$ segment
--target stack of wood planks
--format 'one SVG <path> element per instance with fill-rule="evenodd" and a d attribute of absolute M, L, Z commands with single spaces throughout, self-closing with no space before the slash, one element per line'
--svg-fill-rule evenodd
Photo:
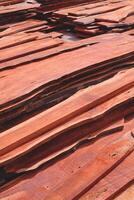
<path fill-rule="evenodd" d="M 51 21 L 57 23 L 61 23 L 64 25 L 70 25 L 77 34 L 81 37 L 87 37 L 106 33 L 107 32 L 122 32 L 130 30 L 134 27 L 134 2 L 130 0 L 124 1 L 118 1 L 106 0 L 108 1 L 98 2 L 96 3 L 79 5 L 71 8 L 66 8 L 53 12 L 50 18 Z M 133 30 L 132 33 L 134 34 Z"/>
<path fill-rule="evenodd" d="M 61 1 L 55 0 L 37 0 L 37 2 L 39 2 L 42 6 L 43 10 L 47 11 L 51 11 L 57 9 L 64 8 L 70 6 L 68 7 L 72 6 L 85 3 L 89 2 L 87 3 L 97 2 L 104 1 L 102 0 L 59 0 Z"/>
<path fill-rule="evenodd" d="M 34 0 L 28 0 L 30 1 L 22 0 L 0 0 L 0 30 L 5 28 L 8 27 L 8 24 L 14 23 L 31 17 L 36 15 L 36 11 L 35 10 L 40 7 L 40 4 L 38 3 Z"/>
<path fill-rule="evenodd" d="M 100 1 L 74 1 L 75 7 L 72 0 L 61 1 L 60 10 L 58 1 L 30 1 L 18 0 L 8 1 L 0 0 L 0 40 L 0 162 L 0 200 L 72 200 L 76 199 L 83 200 L 133 200 L 134 192 L 134 82 L 134 48 L 133 25 L 133 1 L 114 0 Z M 68 34 L 72 33 L 72 38 L 68 39 Z M 5 18 L 2 16 L 10 16 Z"/>
<path fill-rule="evenodd" d="M 25 36 L 34 41 L 26 41 L 26 43 L 17 45 L 13 47 L 1 49 L 1 55 L 0 66 L 2 82 L 0 86 L 1 95 L 0 106 L 0 120 L 1 128 L 7 125 L 7 121 L 11 121 L 17 117 L 17 118 L 14 122 L 18 120 L 18 116 L 22 121 L 24 114 L 24 119 L 31 116 L 33 112 L 39 109 L 43 106 L 43 110 L 62 101 L 81 89 L 101 82 L 111 77 L 120 71 L 133 67 L 134 60 L 133 51 L 133 45 L 131 45 L 134 41 L 133 37 L 128 35 L 110 35 L 102 37 L 98 37 L 94 38 L 94 41 L 89 38 L 79 42 L 79 41 L 67 43 L 58 38 L 43 38 L 36 33 Z M 18 35 L 23 43 L 25 38 L 23 34 Z M 5 36 L 1 41 L 7 38 Z M 93 46 L 92 43 L 96 43 Z"/>

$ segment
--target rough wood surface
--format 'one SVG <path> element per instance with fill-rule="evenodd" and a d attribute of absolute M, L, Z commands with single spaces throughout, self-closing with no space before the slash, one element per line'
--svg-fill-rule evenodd
<path fill-rule="evenodd" d="M 123 200 L 133 200 L 134 162 L 134 73 L 134 4 L 132 0 L 94 0 L 90 1 L 80 0 L 0 0 L 0 200 L 7 200 L 52 200 L 78 200 L 112 200 L 116 199 Z"/>

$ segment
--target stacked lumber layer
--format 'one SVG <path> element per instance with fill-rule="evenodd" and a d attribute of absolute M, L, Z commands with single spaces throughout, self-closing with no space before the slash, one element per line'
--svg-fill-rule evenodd
<path fill-rule="evenodd" d="M 65 25 L 69 25 L 73 29 L 75 33 L 81 37 L 87 37 L 102 34 L 109 32 L 122 32 L 133 29 L 134 27 L 134 2 L 130 0 L 124 1 L 113 1 L 108 0 L 108 1 L 99 2 L 90 4 L 86 4 L 80 5 L 70 8 L 61 9 L 57 11 L 53 12 L 50 18 L 50 21 L 54 23 L 62 23 L 65 27 Z M 131 34 L 134 34 L 132 30 Z"/>
<path fill-rule="evenodd" d="M 28 38 L 29 35 L 27 34 L 29 33 L 33 34 L 31 33 L 38 32 L 40 36 L 41 34 L 43 39 L 43 37 L 45 38 L 50 37 L 54 38 L 55 37 L 59 37 L 63 35 L 60 33 L 53 33 L 55 29 L 56 31 L 57 26 L 51 25 L 50 26 L 46 20 L 41 20 L 37 18 L 32 18 L 16 23 L 8 24 L 4 29 L 0 31 L 0 40 L 1 44 L 0 49 L 2 49 L 16 45 L 16 43 L 14 44 L 12 40 L 13 40 L 14 37 L 14 41 L 16 36 L 16 41 L 18 41 L 18 43 L 17 45 L 22 43 L 19 43 L 19 38 L 17 38 L 18 36 L 26 34 Z M 7 42 L 7 44 L 4 44 L 4 42 Z M 11 36 L 12 37 L 7 37 L 7 36 Z M 49 33 L 51 34 L 46 34 Z"/>
<path fill-rule="evenodd" d="M 31 34 L 20 34 L 16 35 L 22 44 L 16 44 L 16 38 L 14 41 L 14 36 L 8 36 L 0 39 L 3 45 L 11 45 L 11 47 L 3 47 L 0 51 L 1 56 L 0 63 L 0 74 L 1 80 L 0 89 L 1 93 L 0 106 L 0 120 L 1 130 L 7 127 L 9 121 L 11 122 L 11 126 L 15 124 L 19 119 L 19 122 L 27 119 L 41 111 L 40 109 L 44 110 L 59 103 L 81 89 L 93 85 L 97 84 L 113 76 L 122 70 L 133 68 L 134 64 L 134 58 L 133 49 L 134 37 L 124 34 L 113 34 L 94 37 L 93 39 L 85 39 L 81 41 L 69 42 L 63 42 L 63 40 L 56 38 L 57 34 L 55 32 L 52 39 L 52 34 L 48 33 L 45 39 L 46 34 L 33 33 Z M 2 42 L 3 40 L 7 40 L 10 38 L 9 43 Z M 29 36 L 29 40 L 27 40 Z"/>
<path fill-rule="evenodd" d="M 134 75 L 134 51 L 133 22 L 133 1 L 112 0 L 102 1 L 91 1 L 77 0 L 73 1 L 69 0 L 60 1 L 54 0 L 48 1 L 18 0 L 0 0 L 0 98 L 0 195 L 0 200 L 72 200 L 76 199 L 85 200 L 133 200 L 134 176 Z M 93 34 L 86 31 L 96 27 L 104 28 L 105 24 L 105 31 Z M 73 40 L 66 39 L 68 28 L 73 36 Z M 54 10 L 60 6 L 63 7 L 69 6 L 67 9 Z M 39 3 L 47 7 L 41 10 Z M 89 19 L 93 22 L 88 24 L 86 23 Z M 83 39 L 76 37 L 78 35 L 81 37 L 87 37 Z M 85 30 L 79 32 L 79 28 Z M 85 24 L 82 22 L 77 20 L 83 20 Z M 80 5 L 73 6 L 75 3 Z"/>
<path fill-rule="evenodd" d="M 0 134 L 1 143 L 0 148 L 1 184 L 11 181 L 10 188 L 2 187 L 1 190 L 0 198 L 4 200 L 9 199 L 45 199 L 85 199 L 89 197 L 100 200 L 100 196 L 103 199 L 113 198 L 133 183 L 134 177 L 133 161 L 134 143 L 134 81 L 133 77 L 134 73 L 134 69 L 128 69 L 119 73 L 112 78 L 95 86 L 89 87 L 80 91 L 65 101 L 27 121 Z"/>
<path fill-rule="evenodd" d="M 8 26 L 8 24 L 23 20 L 32 16 L 35 16 L 36 14 L 36 9 L 39 8 L 40 4 L 33 0 L 25 1 L 27 0 L 3 0 L 1 1 L 0 2 L 0 31 Z M 5 25 L 6 26 L 1 26 L 1 25 Z"/>
<path fill-rule="evenodd" d="M 43 6 L 40 8 L 47 12 L 50 11 L 57 9 L 68 7 L 80 4 L 86 3 L 89 2 L 87 3 L 97 2 L 104 1 L 102 0 L 59 0 L 61 1 L 55 0 L 35 0 L 38 2 Z"/>

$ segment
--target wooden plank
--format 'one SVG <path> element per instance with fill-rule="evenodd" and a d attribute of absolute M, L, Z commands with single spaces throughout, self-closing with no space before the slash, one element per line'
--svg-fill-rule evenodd
<path fill-rule="evenodd" d="M 14 70 L 6 72 L 1 72 L 1 77 L 4 77 L 2 81 L 2 85 L 0 85 L 0 91 L 2 91 L 2 97 L 0 101 L 0 105 L 5 104 L 27 94 L 33 91 L 37 88 L 50 82 L 71 74 L 77 71 L 86 69 L 88 67 L 93 70 L 93 65 L 96 65 L 113 60 L 118 59 L 118 57 L 125 57 L 128 53 L 132 54 L 133 50 L 133 49 L 132 45 L 131 46 L 127 40 L 125 45 L 125 42 L 123 38 L 124 47 L 123 49 L 121 44 L 120 46 L 118 45 L 122 43 L 119 41 L 114 42 L 110 45 L 111 44 L 106 44 L 104 48 L 102 44 L 95 45 L 91 47 L 87 47 L 63 54 L 38 62 L 38 66 L 34 63 L 28 64 Z M 32 74 L 32 76 L 26 76 L 26 74 Z M 132 41 L 130 37 L 130 43 L 132 44 Z M 6 85 L 12 85 L 10 88 Z M 4 87 L 4 91 L 2 86 L 6 86 L 8 87 Z M 14 83 L 12 86 L 13 81 L 12 81 L 14 78 Z M 17 84 L 18 82 L 19 80 L 19 85 Z M 118 49 L 115 47 L 118 46 Z M 25 77 L 25 80 L 22 78 Z M 98 50 L 101 49 L 101 51 Z M 110 47 L 110 52 L 109 50 Z M 98 52 L 97 54 L 95 53 Z M 9 91 L 11 90 L 12 92 Z"/>
<path fill-rule="evenodd" d="M 0 145 L 1 155 L 29 141 L 33 138 L 38 137 L 44 133 L 66 122 L 72 118 L 83 113 L 92 108 L 102 103 L 126 90 L 130 89 L 134 86 L 133 73 L 133 69 L 132 69 L 127 72 L 117 76 L 117 77 L 103 83 L 95 87 L 90 88 L 86 89 L 81 93 L 78 93 L 68 100 L 62 103 L 58 106 L 58 105 L 41 114 L 25 123 L 25 125 L 20 125 L 17 127 L 5 132 L 0 135 L 0 138 L 2 142 Z M 124 79 L 125 81 L 124 82 L 120 81 L 120 80 Z M 109 87 L 114 84 L 114 87 Z M 90 91 L 92 91 L 92 95 L 91 96 Z M 8 141 L 8 145 L 6 142 L 4 141 Z M 111 88 L 111 90 L 108 89 Z"/>
<path fill-rule="evenodd" d="M 25 2 L 20 3 L 15 5 L 6 6 L 4 10 L 3 6 L 1 9 L 0 7 L 0 15 L 10 13 L 21 11 L 24 11 L 30 9 L 38 8 L 39 6 L 39 4 L 38 3 L 34 4 L 29 4 Z"/>
<path fill-rule="evenodd" d="M 105 200 L 109 198 L 114 199 L 114 197 L 122 191 L 122 189 L 127 188 L 127 186 L 129 186 L 134 179 L 134 170 L 132 166 L 133 166 L 134 162 L 133 160 L 134 152 L 132 152 L 124 161 L 106 176 L 97 184 L 88 192 L 80 198 L 80 200 L 84 200 L 88 199 L 95 200 L 101 200 L 101 199 Z"/>
<path fill-rule="evenodd" d="M 19 191 L 20 194 L 23 189 L 23 191 L 26 195 L 25 196 L 26 200 L 33 197 L 33 200 L 39 199 L 40 197 L 40 200 L 45 199 L 47 195 L 52 189 L 54 190 L 58 185 L 62 185 L 66 180 L 72 176 L 87 164 L 89 165 L 92 164 L 96 157 L 104 147 L 107 147 L 114 142 L 123 136 L 125 132 L 129 131 L 129 130 L 128 126 L 124 133 L 124 131 L 120 131 L 115 134 L 111 134 L 105 137 L 95 140 L 97 141 L 93 144 L 83 146 L 83 148 L 78 148 L 77 151 L 73 151 L 71 155 L 70 153 L 69 155 L 64 157 L 60 157 L 56 163 L 55 164 L 55 160 L 51 165 L 46 165 L 46 166 L 39 169 L 32 173 L 30 177 L 26 175 L 18 178 L 19 179 L 15 180 L 8 185 L 10 187 L 5 187 L 1 190 L 0 197 L 2 198 L 6 197 L 10 197 L 11 198 L 13 194 L 15 194 Z M 28 185 L 30 185 L 31 191 L 29 191 L 29 189 Z M 42 193 L 38 193 L 39 189 Z M 43 186 L 43 191 L 42 189 Z"/>
<path fill-rule="evenodd" d="M 61 186 L 57 187 L 57 189 L 46 197 L 46 200 L 49 199 L 49 200 L 60 199 L 62 200 L 67 199 L 71 199 L 80 197 L 87 189 L 89 189 L 105 176 L 123 160 L 131 153 L 129 152 L 133 152 L 134 142 L 133 138 L 132 137 L 129 132 L 124 140 L 123 138 L 115 143 L 110 145 L 108 148 L 102 150 L 99 155 L 92 164 L 93 165 L 86 165 L 85 167 L 75 174 L 69 179 Z M 65 186 L 69 185 L 68 186 L 68 187 Z"/>
<path fill-rule="evenodd" d="M 7 48 L 9 49 L 0 50 L 1 57 L 0 59 L 0 63 L 11 60 L 11 59 L 27 55 L 31 53 L 37 52 L 43 50 L 51 48 L 59 45 L 63 43 L 64 42 L 59 39 L 46 39 L 46 38 L 44 39 L 33 41 L 26 43 L 13 47 Z"/>

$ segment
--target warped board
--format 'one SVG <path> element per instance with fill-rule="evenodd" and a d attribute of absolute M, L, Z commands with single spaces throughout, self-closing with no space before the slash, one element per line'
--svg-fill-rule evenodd
<path fill-rule="evenodd" d="M 123 32 L 128 31 L 134 27 L 133 18 L 134 14 L 133 16 L 134 5 L 133 1 L 128 0 L 126 1 L 108 1 L 104 1 L 99 3 L 78 5 L 78 6 L 71 8 L 67 8 L 63 9 L 53 12 L 50 18 L 51 21 L 56 23 L 59 22 L 65 25 L 69 24 L 68 25 L 72 26 L 74 31 L 78 36 L 83 37 L 90 37 L 110 32 Z"/>
<path fill-rule="evenodd" d="M 82 47 L 93 41 L 87 39 L 83 42 L 85 42 L 82 46 L 79 42 L 75 44 L 66 44 L 61 45 L 62 41 L 52 38 L 52 46 L 61 44 L 55 49 L 50 46 L 51 41 L 48 46 L 51 50 L 46 51 L 47 57 L 43 60 L 39 61 L 37 66 L 36 62 L 19 66 L 20 67 L 5 71 L 1 71 L 2 83 L 0 86 L 2 91 L 1 106 L 1 123 L 8 119 L 10 120 L 20 115 L 25 113 L 25 108 L 30 111 L 35 110 L 40 107 L 43 106 L 45 101 L 50 103 L 50 102 L 55 100 L 55 102 L 59 101 L 58 98 L 62 100 L 61 95 L 63 95 L 63 99 L 69 97 L 71 93 L 77 92 L 77 88 L 82 87 L 82 83 L 81 86 L 75 84 L 70 89 L 66 87 L 69 90 L 62 92 L 63 83 L 68 83 L 74 79 L 74 84 L 76 79 L 82 81 L 78 77 L 84 73 L 86 74 L 88 72 L 90 78 L 93 71 L 95 76 L 98 69 L 105 68 L 109 68 L 110 64 L 114 63 L 118 70 L 114 72 L 113 70 L 113 75 L 122 69 L 130 67 L 128 66 L 133 67 L 133 47 L 129 43 L 129 39 L 132 45 L 133 37 L 128 37 L 125 35 L 122 37 L 115 37 L 112 44 L 106 40 L 106 45 L 104 46 L 101 42 L 92 46 Z M 99 82 L 99 81 L 107 79 L 107 77 L 112 76 L 111 72 L 108 74 L 106 71 L 105 74 L 97 77 L 84 79 L 83 85 L 88 86 Z M 46 44 L 41 42 L 47 40 L 47 44 L 49 40 L 45 38 L 41 40 L 37 40 L 37 43 L 40 43 L 41 47 L 46 49 Z M 75 48 L 68 52 L 64 51 L 64 47 L 68 51 L 69 48 Z M 18 56 L 11 51 L 11 56 L 17 57 Z M 10 113 L 17 108 L 19 112 Z M 123 61 L 123 65 L 119 69 L 120 62 Z M 54 55 L 58 50 L 59 47 L 59 55 Z M 27 46 L 29 44 L 24 42 L 23 46 Z M 35 99 L 40 96 L 39 102 Z M 103 51 L 98 52 L 98 48 L 102 50 L 103 47 Z M 59 87 L 62 93 L 58 95 L 59 91 Z M 125 48 L 122 49 L 122 41 Z M 118 52 L 116 47 L 119 43 Z M 5 85 L 12 85 L 10 88 Z M 37 49 L 41 48 L 38 45 L 36 48 Z M 11 84 L 13 79 L 14 79 L 14 84 Z M 23 56 L 22 50 L 19 51 Z M 110 52 L 108 51 L 109 47 L 111 48 Z M 124 61 L 126 58 L 126 63 L 126 67 Z M 26 74 L 31 74 L 30 76 L 26 76 Z M 19 81 L 19 85 L 15 84 Z M 19 45 L 15 47 L 18 49 Z M 5 51 L 3 48 L 3 53 L 3 55 Z M 119 63 L 117 67 L 116 62 Z M 48 94 L 53 95 L 49 97 Z M 131 63 L 128 62 L 132 59 Z M 34 51 L 33 47 L 31 51 Z M 103 53 L 107 51 L 107 54 Z M 6 53 L 5 55 L 4 55 L 6 60 Z M 79 59 L 76 59 L 77 55 Z M 56 86 L 57 88 L 57 94 L 56 91 Z M 9 51 L 10 48 L 6 50 Z M 51 56 L 49 59 L 49 54 Z M 2 89 L 4 86 L 4 90 Z M 33 43 L 34 41 L 30 42 Z"/>
<path fill-rule="evenodd" d="M 50 0 L 0 0 L 0 122 L 0 200 L 7 200 L 48 200 L 67 200 L 82 199 L 101 200 L 128 199 L 132 200 L 134 176 L 134 104 L 134 40 L 133 36 L 134 20 L 134 3 L 130 0 L 98 0 L 94 1 L 76 0 Z"/>
<path fill-rule="evenodd" d="M 40 4 L 41 2 L 42 8 L 42 10 L 46 12 L 53 10 L 55 10 L 61 8 L 73 6 L 79 4 L 88 3 L 86 2 L 91 3 L 95 3 L 99 1 L 101 2 L 103 0 L 61 0 L 60 2 L 57 0 L 51 0 L 53 1 L 47 0 L 37 0 Z"/>
<path fill-rule="evenodd" d="M 46 195 L 53 190 L 54 190 L 59 186 L 64 184 L 65 180 L 69 179 L 69 177 L 77 176 L 75 176 L 75 173 L 78 172 L 83 169 L 84 166 L 92 165 L 94 163 L 92 162 L 96 160 L 96 155 L 100 156 L 100 151 L 104 152 L 103 148 L 107 149 L 111 145 L 111 141 L 112 142 L 120 143 L 122 132 L 117 132 L 116 134 L 112 134 L 101 139 L 96 141 L 94 144 L 86 146 L 83 148 L 81 148 L 69 156 L 68 156 L 56 163 L 50 166 L 46 169 L 43 168 L 38 171 L 34 176 L 32 174 L 26 178 L 22 179 L 24 181 L 18 181 L 20 182 L 11 187 L 0 194 L 0 197 L 4 199 L 5 196 L 12 198 L 15 197 L 16 192 L 17 194 L 16 198 L 19 194 L 19 197 L 27 199 L 31 197 L 31 195 L 34 195 L 33 199 L 42 199 L 46 198 Z M 31 188 L 31 192 L 29 192 L 29 187 Z M 112 148 L 112 152 L 114 153 L 113 148 L 113 146 Z M 131 140 L 131 135 L 130 137 L 130 142 Z M 122 143 L 120 147 L 124 144 Z M 104 156 L 103 160 L 106 157 Z M 96 149 L 96 151 L 93 150 Z M 93 156 L 88 156 L 91 155 Z M 26 187 L 23 186 L 25 185 Z"/>
<path fill-rule="evenodd" d="M 39 135 L 38 130 L 39 124 L 44 126 L 44 129 L 42 130 L 43 127 L 40 127 L 41 132 L 46 131 L 57 126 L 58 125 L 71 118 L 81 114 L 86 111 L 98 105 L 128 89 L 132 88 L 134 86 L 134 82 L 133 77 L 134 69 L 131 69 L 127 71 L 118 75 L 114 78 L 110 79 L 110 80 L 103 83 L 94 87 L 88 88 L 77 94 L 73 97 L 68 100 L 45 112 L 40 114 L 37 118 L 36 122 L 38 125 L 37 127 L 35 123 L 35 131 L 33 131 Z M 28 131 L 32 132 L 31 131 L 28 127 L 26 132 L 26 130 L 21 132 L 23 133 L 17 135 L 18 138 L 25 138 L 27 134 L 28 136 Z M 10 140 L 7 139 L 9 146 L 9 141 L 16 142 L 15 141 L 13 137 L 12 139 L 12 133 L 10 139 Z M 1 138 L 5 135 L 5 136 L 9 135 L 4 133 L 0 135 L 0 139 Z M 4 143 L 3 145 L 3 141 L 1 145 L 1 150 L 2 150 Z M 112 84 L 113 86 L 110 91 L 109 89 Z M 43 119 L 47 119 L 43 124 L 41 123 L 45 120 Z M 30 126 L 27 122 L 26 127 Z M 31 123 L 33 123 L 34 117 L 32 121 L 31 119 Z M 123 79 L 125 81 L 119 81 Z M 57 115 L 56 117 L 55 113 L 56 111 Z M 60 114 L 63 113 L 62 115 Z M 10 136 L 10 131 L 9 134 Z M 24 136 L 25 133 L 25 137 Z"/>

